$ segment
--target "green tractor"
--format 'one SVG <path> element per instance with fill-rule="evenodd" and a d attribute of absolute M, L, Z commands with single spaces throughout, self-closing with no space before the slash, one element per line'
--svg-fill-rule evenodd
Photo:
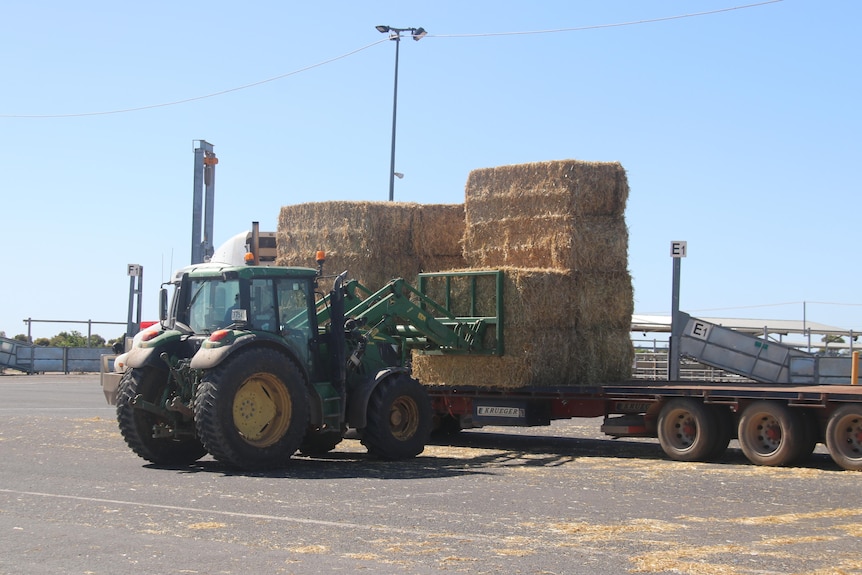
<path fill-rule="evenodd" d="M 369 327 L 361 321 L 345 318 L 345 300 L 355 300 L 355 285 L 349 290 L 343 274 L 335 278 L 330 293 L 317 292 L 322 279 L 322 257 L 319 269 L 202 264 L 179 271 L 173 280 L 174 293 L 168 310 L 167 289 L 160 290 L 160 330 L 148 334 L 130 351 L 118 392 L 117 414 L 120 431 L 129 447 L 140 457 L 157 465 L 174 466 L 191 464 L 207 453 L 229 466 L 250 470 L 284 467 L 294 453 L 321 454 L 336 448 L 348 427 L 356 429 L 370 454 L 388 461 L 413 457 L 422 452 L 432 426 L 431 404 L 426 390 L 411 376 L 403 355 L 392 345 L 373 341 L 385 318 Z"/>

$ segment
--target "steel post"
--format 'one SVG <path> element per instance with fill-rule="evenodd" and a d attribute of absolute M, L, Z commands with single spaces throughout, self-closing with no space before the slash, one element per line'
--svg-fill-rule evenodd
<path fill-rule="evenodd" d="M 389 180 L 389 201 L 394 201 L 395 160 L 396 132 L 397 106 L 398 80 L 399 55 L 400 39 L 400 33 L 396 33 L 392 38 L 396 43 L 394 81 L 393 104 L 392 125 L 391 148 L 391 154 Z"/>

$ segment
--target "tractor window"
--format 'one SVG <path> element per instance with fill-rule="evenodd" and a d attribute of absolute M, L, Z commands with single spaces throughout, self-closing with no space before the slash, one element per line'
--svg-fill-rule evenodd
<path fill-rule="evenodd" d="M 230 307 L 234 305 L 236 295 L 239 291 L 238 281 L 234 280 L 226 281 L 219 279 L 207 279 L 203 280 L 192 280 L 190 284 L 190 299 L 187 305 L 188 324 L 195 333 L 207 334 L 225 326 L 224 320 L 225 316 L 230 317 Z"/>
<path fill-rule="evenodd" d="M 309 342 L 313 337 L 309 313 L 313 309 L 310 304 L 310 295 L 313 291 L 308 280 L 280 279 L 277 284 L 279 320 L 282 337 L 293 343 L 295 348 L 301 355 L 303 361 L 311 368 L 308 350 Z"/>
<path fill-rule="evenodd" d="M 276 303 L 272 280 L 268 279 L 252 279 L 250 286 L 250 320 L 254 329 L 278 333 L 278 328 L 276 317 Z"/>

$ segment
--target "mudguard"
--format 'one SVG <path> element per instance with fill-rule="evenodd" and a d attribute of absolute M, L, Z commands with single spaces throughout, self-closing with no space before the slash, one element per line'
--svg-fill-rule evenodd
<path fill-rule="evenodd" d="M 145 342 L 141 342 L 133 347 L 127 354 L 126 365 L 127 368 L 141 368 L 149 365 L 162 364 L 160 357 L 161 352 L 168 347 L 181 342 L 181 335 L 179 331 L 170 330 L 159 334 L 155 337 Z"/>
<path fill-rule="evenodd" d="M 376 373 L 374 377 L 367 380 L 358 386 L 349 393 L 347 411 L 348 425 L 353 428 L 360 429 L 366 427 L 368 402 L 374 390 L 381 381 L 394 374 L 401 373 L 409 373 L 409 370 L 403 367 L 389 367 Z"/>
<path fill-rule="evenodd" d="M 293 359 L 297 367 L 302 373 L 308 389 L 311 402 L 310 423 L 318 425 L 323 421 L 323 409 L 316 391 L 311 383 L 311 379 L 306 367 L 299 360 L 295 351 L 285 344 L 283 339 L 266 333 L 252 333 L 236 330 L 225 339 L 218 342 L 205 342 L 191 359 L 190 368 L 196 370 L 203 370 L 210 369 L 222 363 L 231 355 L 252 344 L 265 345 L 278 348 L 288 353 Z"/>
<path fill-rule="evenodd" d="M 213 347 L 203 345 L 192 358 L 190 365 L 191 369 L 209 369 L 221 363 L 227 356 L 244 347 L 261 339 L 255 333 L 246 333 L 234 339 L 227 344 Z"/>

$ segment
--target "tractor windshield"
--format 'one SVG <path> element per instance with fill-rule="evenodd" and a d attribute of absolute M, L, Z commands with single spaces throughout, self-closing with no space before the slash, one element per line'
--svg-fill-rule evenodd
<path fill-rule="evenodd" d="M 191 279 L 189 290 L 190 297 L 184 311 L 185 318 L 179 318 L 185 323 L 197 334 L 209 334 L 232 323 L 232 312 L 239 307 L 239 279 L 225 280 L 219 278 Z"/>

